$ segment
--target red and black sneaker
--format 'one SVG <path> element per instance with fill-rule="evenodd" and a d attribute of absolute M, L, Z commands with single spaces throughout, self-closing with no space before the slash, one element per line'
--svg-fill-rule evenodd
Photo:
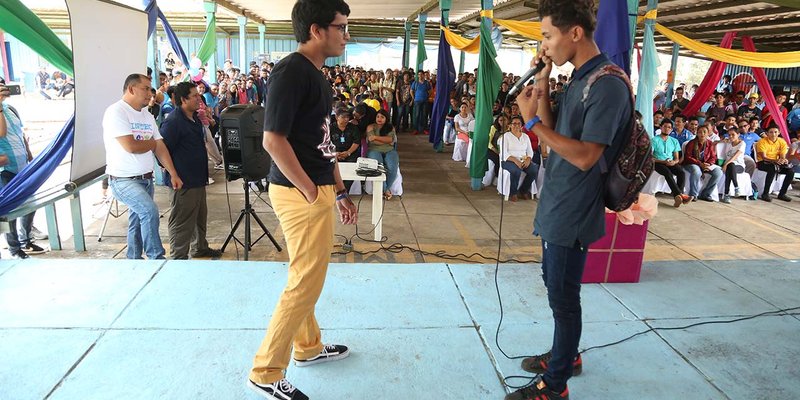
<path fill-rule="evenodd" d="M 543 374 L 547 371 L 549 361 L 551 360 L 552 356 L 551 351 L 544 354 L 523 359 L 521 366 L 522 369 L 528 372 Z M 572 376 L 577 376 L 581 374 L 582 370 L 582 361 L 581 356 L 579 353 L 573 361 L 573 371 Z"/>
<path fill-rule="evenodd" d="M 569 392 L 567 387 L 561 392 L 557 392 L 550 389 L 543 380 L 541 375 L 537 376 L 532 384 L 507 395 L 504 400 L 569 400 Z"/>

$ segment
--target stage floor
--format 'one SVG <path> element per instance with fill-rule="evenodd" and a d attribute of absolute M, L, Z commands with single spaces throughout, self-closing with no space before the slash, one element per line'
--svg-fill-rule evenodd
<path fill-rule="evenodd" d="M 0 399 L 256 399 L 244 385 L 254 355 L 286 278 L 286 264 L 276 262 L 197 261 L 57 260 L 0 261 Z M 353 354 L 347 360 L 300 369 L 290 366 L 287 377 L 313 399 L 502 399 L 506 392 L 500 377 L 524 374 L 517 361 L 508 361 L 494 344 L 499 312 L 493 279 L 494 265 L 429 263 L 413 264 L 350 263 L 331 264 L 325 289 L 316 309 L 325 341 L 350 345 Z M 799 316 L 777 315 L 728 324 L 647 333 L 618 345 L 585 353 L 583 374 L 569 381 L 572 399 L 800 399 L 800 346 L 797 341 L 800 324 Z M 716 261 L 646 262 L 639 284 L 592 284 L 583 286 L 584 323 L 581 349 L 616 341 L 652 327 L 676 327 L 704 321 L 721 321 L 800 305 L 800 262 L 788 260 L 755 261 Z M 516 264 L 500 266 L 499 282 L 506 316 L 498 341 L 509 355 L 532 354 L 550 349 L 552 323 L 538 264 Z"/>

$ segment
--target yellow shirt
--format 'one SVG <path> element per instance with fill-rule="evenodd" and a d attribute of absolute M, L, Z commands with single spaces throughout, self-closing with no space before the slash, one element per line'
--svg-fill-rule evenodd
<path fill-rule="evenodd" d="M 774 143 L 766 137 L 759 140 L 756 144 L 756 161 L 763 161 L 760 154 L 764 153 L 766 157 L 773 160 L 785 157 L 788 152 L 788 147 L 784 139 L 779 137 Z"/>

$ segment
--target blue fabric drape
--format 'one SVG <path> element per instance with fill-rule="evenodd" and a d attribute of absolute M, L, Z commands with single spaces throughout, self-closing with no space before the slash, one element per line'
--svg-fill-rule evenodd
<path fill-rule="evenodd" d="M 613 62 L 619 66 L 630 76 L 630 58 L 632 46 L 628 13 L 628 7 L 627 0 L 604 0 L 600 2 L 597 14 L 597 28 L 595 34 L 595 39 L 599 49 L 609 57 Z"/>
<path fill-rule="evenodd" d="M 659 63 L 654 38 L 654 31 L 655 21 L 649 19 L 644 22 L 644 34 L 642 46 L 643 53 L 636 99 L 636 110 L 642 114 L 642 123 L 645 129 L 653 136 L 653 99 L 654 91 L 658 81 L 658 73 L 657 69 Z"/>
<path fill-rule="evenodd" d="M 450 47 L 442 31 L 440 37 L 437 72 L 436 93 L 432 111 L 429 141 L 433 144 L 433 148 L 437 150 L 441 149 L 443 145 L 443 131 L 447 112 L 449 105 L 450 93 L 455 84 L 456 75 Z"/>
<path fill-rule="evenodd" d="M 148 14 L 148 31 L 147 38 L 150 38 L 156 29 L 156 22 L 158 18 L 159 11 L 156 0 L 152 0 L 146 6 L 144 11 Z M 147 3 L 147 0 L 144 1 Z"/>
<path fill-rule="evenodd" d="M 17 174 L 0 192 L 0 215 L 6 215 L 22 204 L 36 192 L 52 174 L 59 165 L 73 145 L 75 119 L 73 115 L 52 143 L 30 163 Z"/>
<path fill-rule="evenodd" d="M 175 32 L 171 27 L 163 13 L 159 9 L 158 14 L 159 18 L 161 21 L 168 39 L 172 47 L 181 60 L 184 66 L 189 67 L 189 60 L 182 47 Z"/>

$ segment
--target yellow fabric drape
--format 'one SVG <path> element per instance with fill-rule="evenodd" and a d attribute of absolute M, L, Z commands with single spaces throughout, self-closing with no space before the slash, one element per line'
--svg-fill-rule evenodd
<path fill-rule="evenodd" d="M 713 59 L 731 64 L 751 67 L 772 68 L 787 68 L 800 66 L 800 51 L 776 53 L 772 52 L 752 52 L 740 50 L 726 49 L 718 46 L 710 45 L 694 40 L 672 30 L 660 24 L 656 23 L 654 29 L 663 35 L 673 42 L 696 53 Z M 655 19 L 655 15 L 654 10 L 639 18 L 637 22 L 641 23 L 646 19 Z"/>
<path fill-rule="evenodd" d="M 446 40 L 453 48 L 469 53 L 474 54 L 478 54 L 480 49 L 480 35 L 479 35 L 473 39 L 468 39 L 461 36 L 453 32 L 444 26 L 440 26 L 440 29 L 444 32 Z"/>
<path fill-rule="evenodd" d="M 492 19 L 494 18 L 493 14 L 493 10 L 484 10 L 480 11 L 480 17 L 486 17 Z"/>
<path fill-rule="evenodd" d="M 541 22 L 531 21 L 518 21 L 512 20 L 494 19 L 494 23 L 511 31 L 522 36 L 538 41 L 542 41 L 543 37 L 541 33 Z"/>

